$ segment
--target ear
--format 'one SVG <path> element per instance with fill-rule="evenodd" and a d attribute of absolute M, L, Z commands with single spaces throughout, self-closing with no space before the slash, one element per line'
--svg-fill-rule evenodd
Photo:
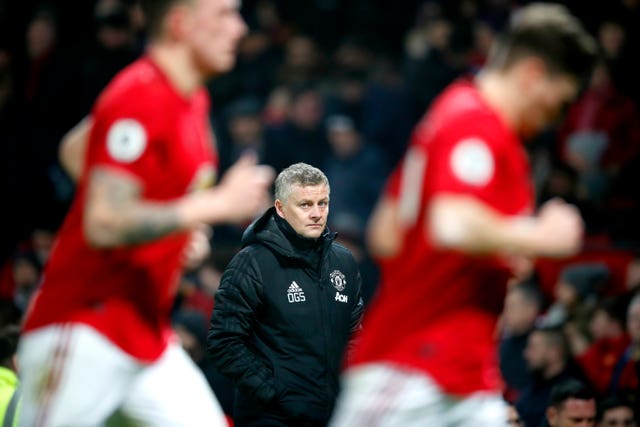
<path fill-rule="evenodd" d="M 170 8 L 172 9 L 167 14 L 165 22 L 167 33 L 171 39 L 182 39 L 189 30 L 191 17 L 192 17 L 190 8 L 187 6 L 178 4 Z"/>
<path fill-rule="evenodd" d="M 283 209 L 283 202 L 278 199 L 276 199 L 275 202 L 275 208 L 277 213 L 281 218 L 285 218 L 285 216 L 282 207 Z"/>
<path fill-rule="evenodd" d="M 516 73 L 521 89 L 528 93 L 533 90 L 533 91 L 538 90 L 537 85 L 543 80 L 547 70 L 546 64 L 539 58 L 531 56 L 522 59 L 516 66 Z"/>

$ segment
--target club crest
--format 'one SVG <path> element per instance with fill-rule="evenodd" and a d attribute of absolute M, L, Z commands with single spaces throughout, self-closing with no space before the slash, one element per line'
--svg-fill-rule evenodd
<path fill-rule="evenodd" d="M 342 291 L 345 289 L 346 285 L 346 278 L 344 274 L 340 271 L 338 270 L 334 270 L 330 275 L 330 279 L 332 284 L 338 291 Z"/>

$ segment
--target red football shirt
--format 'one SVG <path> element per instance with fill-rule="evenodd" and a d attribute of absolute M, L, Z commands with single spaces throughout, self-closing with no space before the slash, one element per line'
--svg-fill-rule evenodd
<path fill-rule="evenodd" d="M 497 390 L 501 387 L 494 336 L 495 323 L 501 310 L 510 271 L 501 256 L 470 256 L 459 252 L 434 248 L 425 229 L 426 211 L 432 197 L 439 193 L 466 194 L 507 215 L 527 214 L 532 211 L 534 198 L 527 155 L 516 135 L 484 101 L 474 87 L 465 81 L 450 86 L 437 100 L 429 113 L 418 124 L 404 160 L 392 175 L 386 187 L 386 195 L 397 201 L 405 235 L 403 246 L 398 256 L 380 261 L 382 286 L 364 317 L 361 339 L 352 363 L 386 362 L 427 372 L 447 393 L 463 395 L 482 390 Z"/>
<path fill-rule="evenodd" d="M 144 199 L 160 203 L 175 199 L 187 193 L 213 184 L 218 161 L 208 117 L 209 99 L 204 87 L 188 99 L 178 93 L 158 67 L 145 56 L 120 72 L 100 96 L 92 112 L 94 122 L 87 151 L 85 172 L 78 185 L 76 197 L 61 228 L 44 273 L 43 282 L 29 310 L 24 327 L 26 331 L 54 323 L 79 322 L 92 326 L 129 354 L 141 360 L 152 361 L 161 355 L 172 335 L 169 316 L 181 271 L 182 254 L 188 239 L 188 233 L 174 234 L 152 242 L 108 250 L 94 250 L 85 241 L 82 227 L 86 194 L 86 177 L 94 167 L 106 167 L 119 170 L 139 181 Z"/>

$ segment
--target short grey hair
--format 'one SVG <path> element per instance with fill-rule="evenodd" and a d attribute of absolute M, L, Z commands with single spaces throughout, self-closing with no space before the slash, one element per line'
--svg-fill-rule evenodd
<path fill-rule="evenodd" d="M 329 182 L 326 176 L 321 170 L 306 163 L 299 162 L 292 165 L 281 171 L 278 175 L 275 181 L 275 198 L 285 203 L 292 192 L 295 185 L 304 187 L 309 186 L 326 185 L 330 192 Z"/>

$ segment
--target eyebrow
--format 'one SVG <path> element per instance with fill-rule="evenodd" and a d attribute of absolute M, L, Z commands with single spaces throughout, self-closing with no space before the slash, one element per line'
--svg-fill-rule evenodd
<path fill-rule="evenodd" d="M 298 202 L 299 203 L 315 203 L 316 201 L 315 201 L 312 199 L 303 199 Z M 330 197 L 324 197 L 324 198 L 317 200 L 317 202 L 327 201 L 331 200 L 328 198 Z"/>

